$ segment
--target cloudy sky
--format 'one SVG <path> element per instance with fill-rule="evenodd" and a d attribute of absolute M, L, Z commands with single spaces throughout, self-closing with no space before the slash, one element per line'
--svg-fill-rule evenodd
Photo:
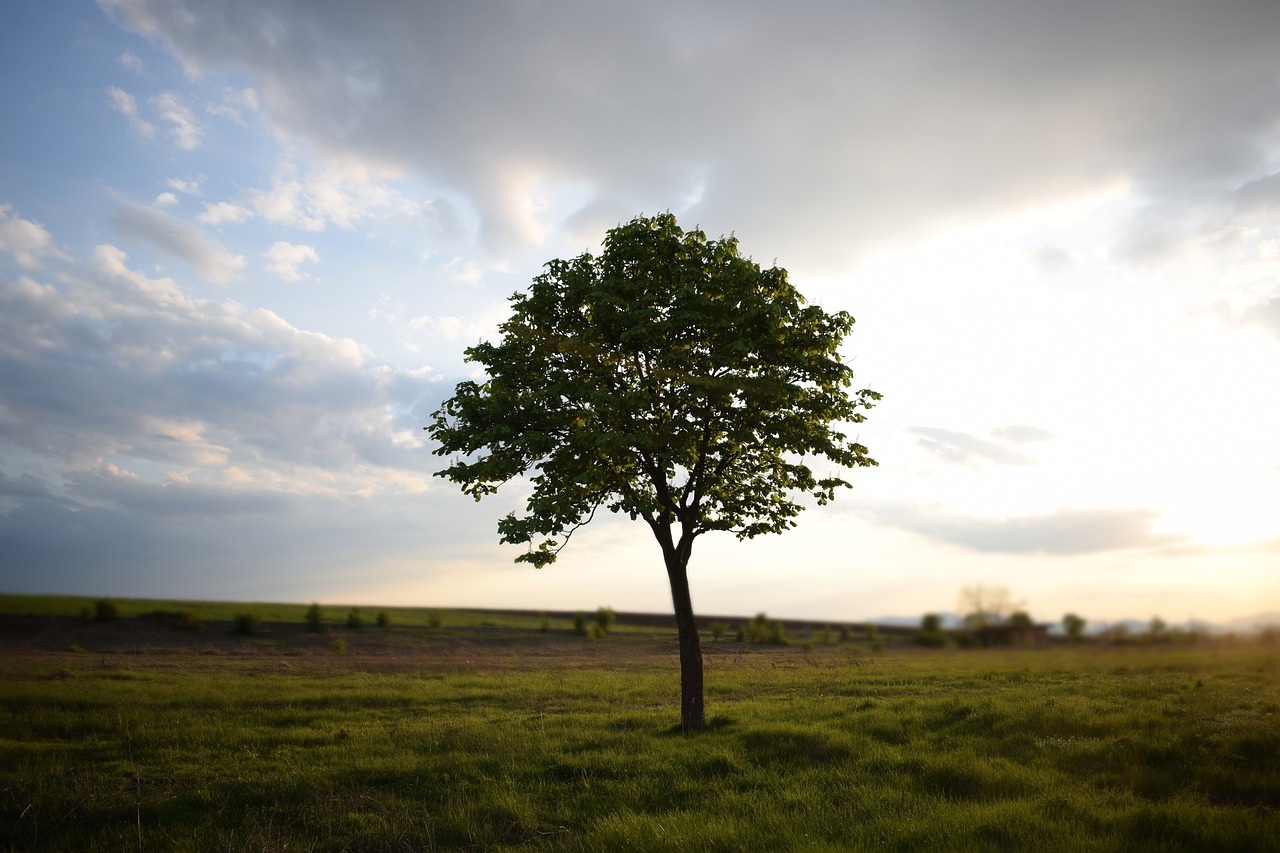
<path fill-rule="evenodd" d="M 855 487 L 780 538 L 701 538 L 690 567 L 697 610 L 845 620 L 953 609 L 965 585 L 1005 586 L 1037 617 L 1223 619 L 1280 609 L 1280 7 L 1275 2 L 941 2 L 720 3 L 674 2 L 315 3 L 310 0 L 22 0 L 0 12 L 0 425 L 0 590 L 152 597 L 663 611 L 671 605 L 658 549 L 644 525 L 597 519 L 549 569 L 531 570 L 496 542 L 496 520 L 521 502 L 520 487 L 476 505 L 440 478 L 423 426 L 457 381 L 473 375 L 462 349 L 489 335 L 544 261 L 597 249 L 606 229 L 640 214 L 672 210 L 685 226 L 735 236 L 754 259 L 783 266 L 810 300 L 859 320 L 845 352 L 861 383 L 886 395 L 857 433 L 881 467 L 854 472 Z"/>

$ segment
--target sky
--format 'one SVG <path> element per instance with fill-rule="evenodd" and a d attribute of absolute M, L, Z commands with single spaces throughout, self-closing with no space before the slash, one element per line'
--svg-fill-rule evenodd
<path fill-rule="evenodd" d="M 1036 618 L 1224 620 L 1280 610 L 1280 3 L 1265 1 L 907 2 L 666 2 L 316 3 L 309 0 L 17 0 L 0 17 L 0 591 L 225 600 L 666 612 L 672 604 L 659 549 L 646 526 L 615 518 L 593 520 L 550 567 L 535 571 L 497 540 L 496 521 L 523 503 L 520 482 L 477 504 L 434 474 L 443 464 L 422 428 L 456 383 L 476 376 L 463 349 L 495 334 L 509 303 L 551 259 L 598 251 L 607 230 L 638 215 L 672 211 L 684 227 L 736 236 L 745 255 L 784 268 L 807 300 L 858 319 L 842 356 L 883 400 L 853 432 L 880 465 L 855 471 L 834 504 L 804 512 L 793 532 L 740 543 L 729 534 L 699 538 L 689 568 L 696 611 L 846 621 L 954 610 L 965 586 L 1003 587 Z"/>

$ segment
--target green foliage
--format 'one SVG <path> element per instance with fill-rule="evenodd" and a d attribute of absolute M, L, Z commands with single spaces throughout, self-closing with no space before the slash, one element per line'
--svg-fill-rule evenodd
<path fill-rule="evenodd" d="M 196 618 L 195 614 L 188 610 L 176 611 L 154 610 L 149 613 L 143 614 L 137 618 L 147 618 L 156 620 L 167 626 L 184 631 L 197 632 L 204 631 L 207 627 L 207 623 Z"/>
<path fill-rule="evenodd" d="M 712 623 L 708 626 L 714 640 L 719 641 L 725 633 L 729 630 L 729 626 L 723 622 L 717 621 Z"/>
<path fill-rule="evenodd" d="M 391 621 L 389 616 L 386 611 L 379 611 L 376 618 L 376 624 L 381 629 L 386 629 L 390 627 Z"/>
<path fill-rule="evenodd" d="M 1074 613 L 1066 613 L 1062 619 L 1062 623 L 1067 636 L 1074 642 L 1078 643 L 1082 641 L 1087 623 L 1085 619 Z"/>
<path fill-rule="evenodd" d="M 585 613 L 581 612 L 577 612 L 574 616 L 574 635 L 585 637 L 589 635 L 587 619 Z"/>
<path fill-rule="evenodd" d="M 616 615 L 614 611 L 611 607 L 598 607 L 596 614 L 596 624 L 602 634 L 607 634 L 611 629 L 616 620 Z"/>
<path fill-rule="evenodd" d="M 364 627 L 364 620 L 357 608 L 351 608 L 346 619 L 346 625 L 348 629 L 357 630 Z"/>
<path fill-rule="evenodd" d="M 261 629 L 262 625 L 262 619 L 258 614 L 250 612 L 236 615 L 234 622 L 234 629 L 237 634 L 244 635 L 250 635 L 258 633 Z"/>
<path fill-rule="evenodd" d="M 431 631 L 438 631 L 442 626 L 443 622 L 443 618 L 441 614 L 438 610 L 431 610 L 428 615 L 428 626 Z"/>
<path fill-rule="evenodd" d="M 931 613 L 923 616 L 920 628 L 914 636 L 915 643 L 920 646 L 938 648 L 948 645 L 948 638 L 946 632 L 942 629 L 941 616 Z"/>
<path fill-rule="evenodd" d="M 738 633 L 738 641 L 750 644 L 764 644 L 780 646 L 784 646 L 789 644 L 784 625 L 776 620 L 770 620 L 765 613 L 761 612 L 751 619 Z"/>
<path fill-rule="evenodd" d="M 348 640 L 344 637 L 336 637 L 332 642 L 330 646 L 331 650 L 335 653 L 341 655 L 345 654 L 348 648 Z"/>
<path fill-rule="evenodd" d="M 550 628 L 550 621 L 545 612 L 539 614 L 540 621 L 539 624 L 539 631 L 544 634 L 549 632 Z"/>
<path fill-rule="evenodd" d="M 323 618 L 321 609 L 318 603 L 312 603 L 305 613 L 304 620 L 307 630 L 316 633 L 323 631 Z"/>
<path fill-rule="evenodd" d="M 108 599 L 100 599 L 94 604 L 93 621 L 98 622 L 106 622 L 116 619 L 118 612 L 116 605 Z"/>
<path fill-rule="evenodd" d="M 533 471 L 525 515 L 510 514 L 498 524 L 503 543 L 540 543 L 515 559 L 542 566 L 552 562 L 568 537 L 601 507 L 644 520 L 657 531 L 678 522 L 688 541 L 704 532 L 723 529 L 744 538 L 787 530 L 804 505 L 791 496 L 799 492 L 824 505 L 846 481 L 837 475 L 817 479 L 803 459 L 822 456 L 847 469 L 876 463 L 835 425 L 860 423 L 880 395 L 867 389 L 850 395 L 851 371 L 841 360 L 839 347 L 853 327 L 853 317 L 806 305 L 781 268 L 764 269 L 739 254 L 736 239 L 708 240 L 701 231 L 682 231 L 671 214 L 636 219 L 607 233 L 602 255 L 550 261 L 527 293 L 512 296 L 512 316 L 500 326 L 501 341 L 468 347 L 465 357 L 485 369 L 486 380 L 461 382 L 427 428 L 439 445 L 435 452 L 453 461 L 437 475 L 449 478 L 478 500 L 514 477 Z"/>
<path fill-rule="evenodd" d="M 1024 611 L 1015 611 L 1008 616 L 1007 624 L 1011 627 L 1017 629 L 1028 629 L 1034 627 L 1034 621 L 1030 615 Z"/>

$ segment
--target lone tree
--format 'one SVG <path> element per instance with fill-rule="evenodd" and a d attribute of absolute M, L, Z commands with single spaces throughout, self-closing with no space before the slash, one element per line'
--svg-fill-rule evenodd
<path fill-rule="evenodd" d="M 862 421 L 880 395 L 868 389 L 850 393 L 852 370 L 840 360 L 839 347 L 855 322 L 849 314 L 807 305 L 780 268 L 765 269 L 740 254 L 734 237 L 708 240 L 702 231 L 683 231 L 670 213 L 635 219 L 608 232 L 601 255 L 550 261 L 526 293 L 512 296 L 513 315 L 500 326 L 501 341 L 467 348 L 467 360 L 482 365 L 488 379 L 460 383 L 426 428 L 452 463 L 440 472 L 477 500 L 526 473 L 532 489 L 524 515 L 510 514 L 499 522 L 500 541 L 530 546 L 516 559 L 540 567 L 553 562 L 574 532 L 603 508 L 644 520 L 660 544 L 672 594 L 680 646 L 683 731 L 704 729 L 702 658 L 686 573 L 695 538 L 710 531 L 729 531 L 744 539 L 792 528 L 806 494 L 822 506 L 849 483 L 839 476 L 816 477 L 805 460 L 821 456 L 846 469 L 877 464 L 839 429 Z"/>

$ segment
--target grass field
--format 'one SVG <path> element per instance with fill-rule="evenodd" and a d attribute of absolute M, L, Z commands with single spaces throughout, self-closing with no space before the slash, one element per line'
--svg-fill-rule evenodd
<path fill-rule="evenodd" d="M 547 850 L 1280 850 L 1280 649 L 1259 645 L 1147 649 L 1067 648 L 1009 651 L 873 650 L 859 643 L 772 648 L 706 641 L 708 732 L 693 737 L 678 734 L 678 667 L 674 631 L 630 629 L 595 641 L 574 636 L 566 619 L 542 631 L 540 617 L 447 613 L 439 630 L 403 611 L 389 629 L 302 631 L 303 606 L 251 636 L 236 636 L 225 621 L 191 633 L 136 614 L 178 608 L 150 601 L 110 622 L 88 624 L 3 597 L 0 612 L 46 614 L 0 617 L 0 845 L 18 849 L 81 850 L 510 849 Z M 248 607 L 225 604 L 224 620 Z"/>

